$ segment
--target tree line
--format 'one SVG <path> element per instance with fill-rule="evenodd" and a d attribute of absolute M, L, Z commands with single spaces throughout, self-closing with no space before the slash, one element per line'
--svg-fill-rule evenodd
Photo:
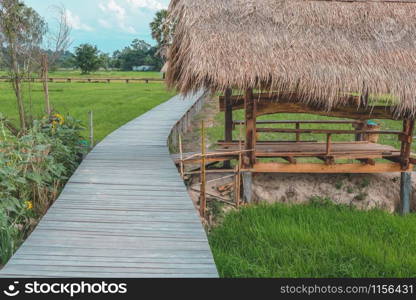
<path fill-rule="evenodd" d="M 131 71 L 134 67 L 143 66 L 149 66 L 156 70 L 160 70 L 163 66 L 164 62 L 160 55 L 158 55 L 158 47 L 149 44 L 142 40 L 134 39 L 130 46 L 124 48 L 124 49 L 115 51 L 112 55 L 100 51 L 96 46 L 89 44 L 83 44 L 77 47 L 76 48 L 74 53 L 67 51 L 62 57 L 55 67 L 58 68 L 79 68 L 85 74 L 96 71 L 101 68 L 106 70 L 115 69 L 125 71 Z"/>

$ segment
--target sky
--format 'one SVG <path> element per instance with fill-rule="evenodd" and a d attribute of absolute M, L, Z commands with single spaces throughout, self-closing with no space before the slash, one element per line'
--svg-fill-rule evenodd
<path fill-rule="evenodd" d="M 111 53 L 116 50 L 122 49 L 130 44 L 136 38 L 143 40 L 153 45 L 155 44 L 151 37 L 149 25 L 158 10 L 167 8 L 170 0 L 66 0 L 24 0 L 27 6 L 34 8 L 48 23 L 51 28 L 56 24 L 56 6 L 64 6 L 68 22 L 72 28 L 71 37 L 73 42 L 70 51 L 75 47 L 84 43 L 89 43 L 97 46 L 102 52 Z"/>

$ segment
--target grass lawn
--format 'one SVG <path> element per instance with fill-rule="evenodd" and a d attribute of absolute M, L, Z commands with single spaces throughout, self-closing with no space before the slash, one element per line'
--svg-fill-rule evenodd
<path fill-rule="evenodd" d="M 243 277 L 319 277 L 416 277 L 416 271 L 416 216 L 412 215 L 404 217 L 392 215 L 379 211 L 364 212 L 347 207 L 330 204 L 320 200 L 308 205 L 291 206 L 283 204 L 263 205 L 244 208 L 240 211 L 228 214 L 221 225 L 213 229 L 209 237 L 215 260 L 221 276 L 226 278 Z"/>
<path fill-rule="evenodd" d="M 101 71 L 93 72 L 87 75 L 82 75 L 80 70 L 60 70 L 49 73 L 49 77 L 54 78 L 56 77 L 61 78 L 61 77 L 66 78 L 107 78 L 162 78 L 162 74 L 159 72 L 146 72 L 124 71 Z M 5 76 L 8 74 L 4 71 L 0 71 L 0 76 Z"/>
<path fill-rule="evenodd" d="M 114 83 L 109 84 L 101 83 L 50 83 L 50 97 L 54 110 L 64 115 L 68 113 L 74 117 L 83 121 L 84 126 L 88 124 L 88 111 L 93 110 L 94 114 L 95 140 L 100 141 L 110 133 L 124 124 L 167 100 L 171 98 L 174 94 L 166 89 L 163 83 L 136 84 Z M 16 102 L 14 95 L 9 83 L 0 83 L 0 113 L 6 116 L 16 124 L 18 119 L 17 113 Z M 43 115 L 43 93 L 41 83 L 32 84 L 32 94 L 33 112 L 35 116 L 40 117 Z M 24 89 L 25 93 L 26 106 L 29 110 L 29 86 L 26 84 Z M 89 136 L 86 130 L 84 135 Z"/>

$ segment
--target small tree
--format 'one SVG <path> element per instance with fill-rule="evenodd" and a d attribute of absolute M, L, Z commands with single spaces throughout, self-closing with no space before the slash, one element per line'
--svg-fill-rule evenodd
<path fill-rule="evenodd" d="M 101 59 L 100 58 L 100 53 L 96 46 L 93 46 L 89 44 L 83 44 L 76 48 L 75 55 L 75 60 L 77 67 L 81 68 L 82 74 L 89 74 L 90 72 L 97 71 L 100 67 L 102 63 Z"/>
<path fill-rule="evenodd" d="M 20 128 L 23 132 L 27 129 L 25 107 L 23 99 L 22 88 L 22 80 L 25 75 L 29 75 L 34 53 L 39 49 L 46 31 L 46 23 L 34 10 L 24 5 L 24 3 L 18 0 L 2 0 L 0 3 L 0 46 L 3 45 L 7 50 L 7 55 L 6 64 L 9 70 L 10 77 L 17 101 L 20 123 Z"/>

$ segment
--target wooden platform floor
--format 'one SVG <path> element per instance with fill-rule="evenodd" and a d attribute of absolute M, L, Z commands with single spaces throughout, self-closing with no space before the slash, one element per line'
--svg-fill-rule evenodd
<path fill-rule="evenodd" d="M 193 204 L 169 154 L 167 140 L 172 127 L 201 95 L 196 95 L 187 99 L 177 96 L 113 132 L 90 153 L 73 176 L 56 202 L 41 221 L 39 225 L 0 273 L 0 277 L 80 277 L 84 278 L 131 277 L 135 278 L 194 277 L 217 277 L 218 275 L 205 232 Z"/>
<path fill-rule="evenodd" d="M 259 157 L 311 157 L 324 156 L 327 154 L 326 143 L 320 142 L 278 142 L 274 143 L 260 143 L 256 145 L 256 155 Z M 331 142 L 330 156 L 337 158 L 373 158 L 392 157 L 400 155 L 400 151 L 391 146 L 367 142 Z M 220 143 L 220 148 L 219 152 L 225 151 L 235 151 L 239 149 L 239 145 L 236 143 Z"/>

